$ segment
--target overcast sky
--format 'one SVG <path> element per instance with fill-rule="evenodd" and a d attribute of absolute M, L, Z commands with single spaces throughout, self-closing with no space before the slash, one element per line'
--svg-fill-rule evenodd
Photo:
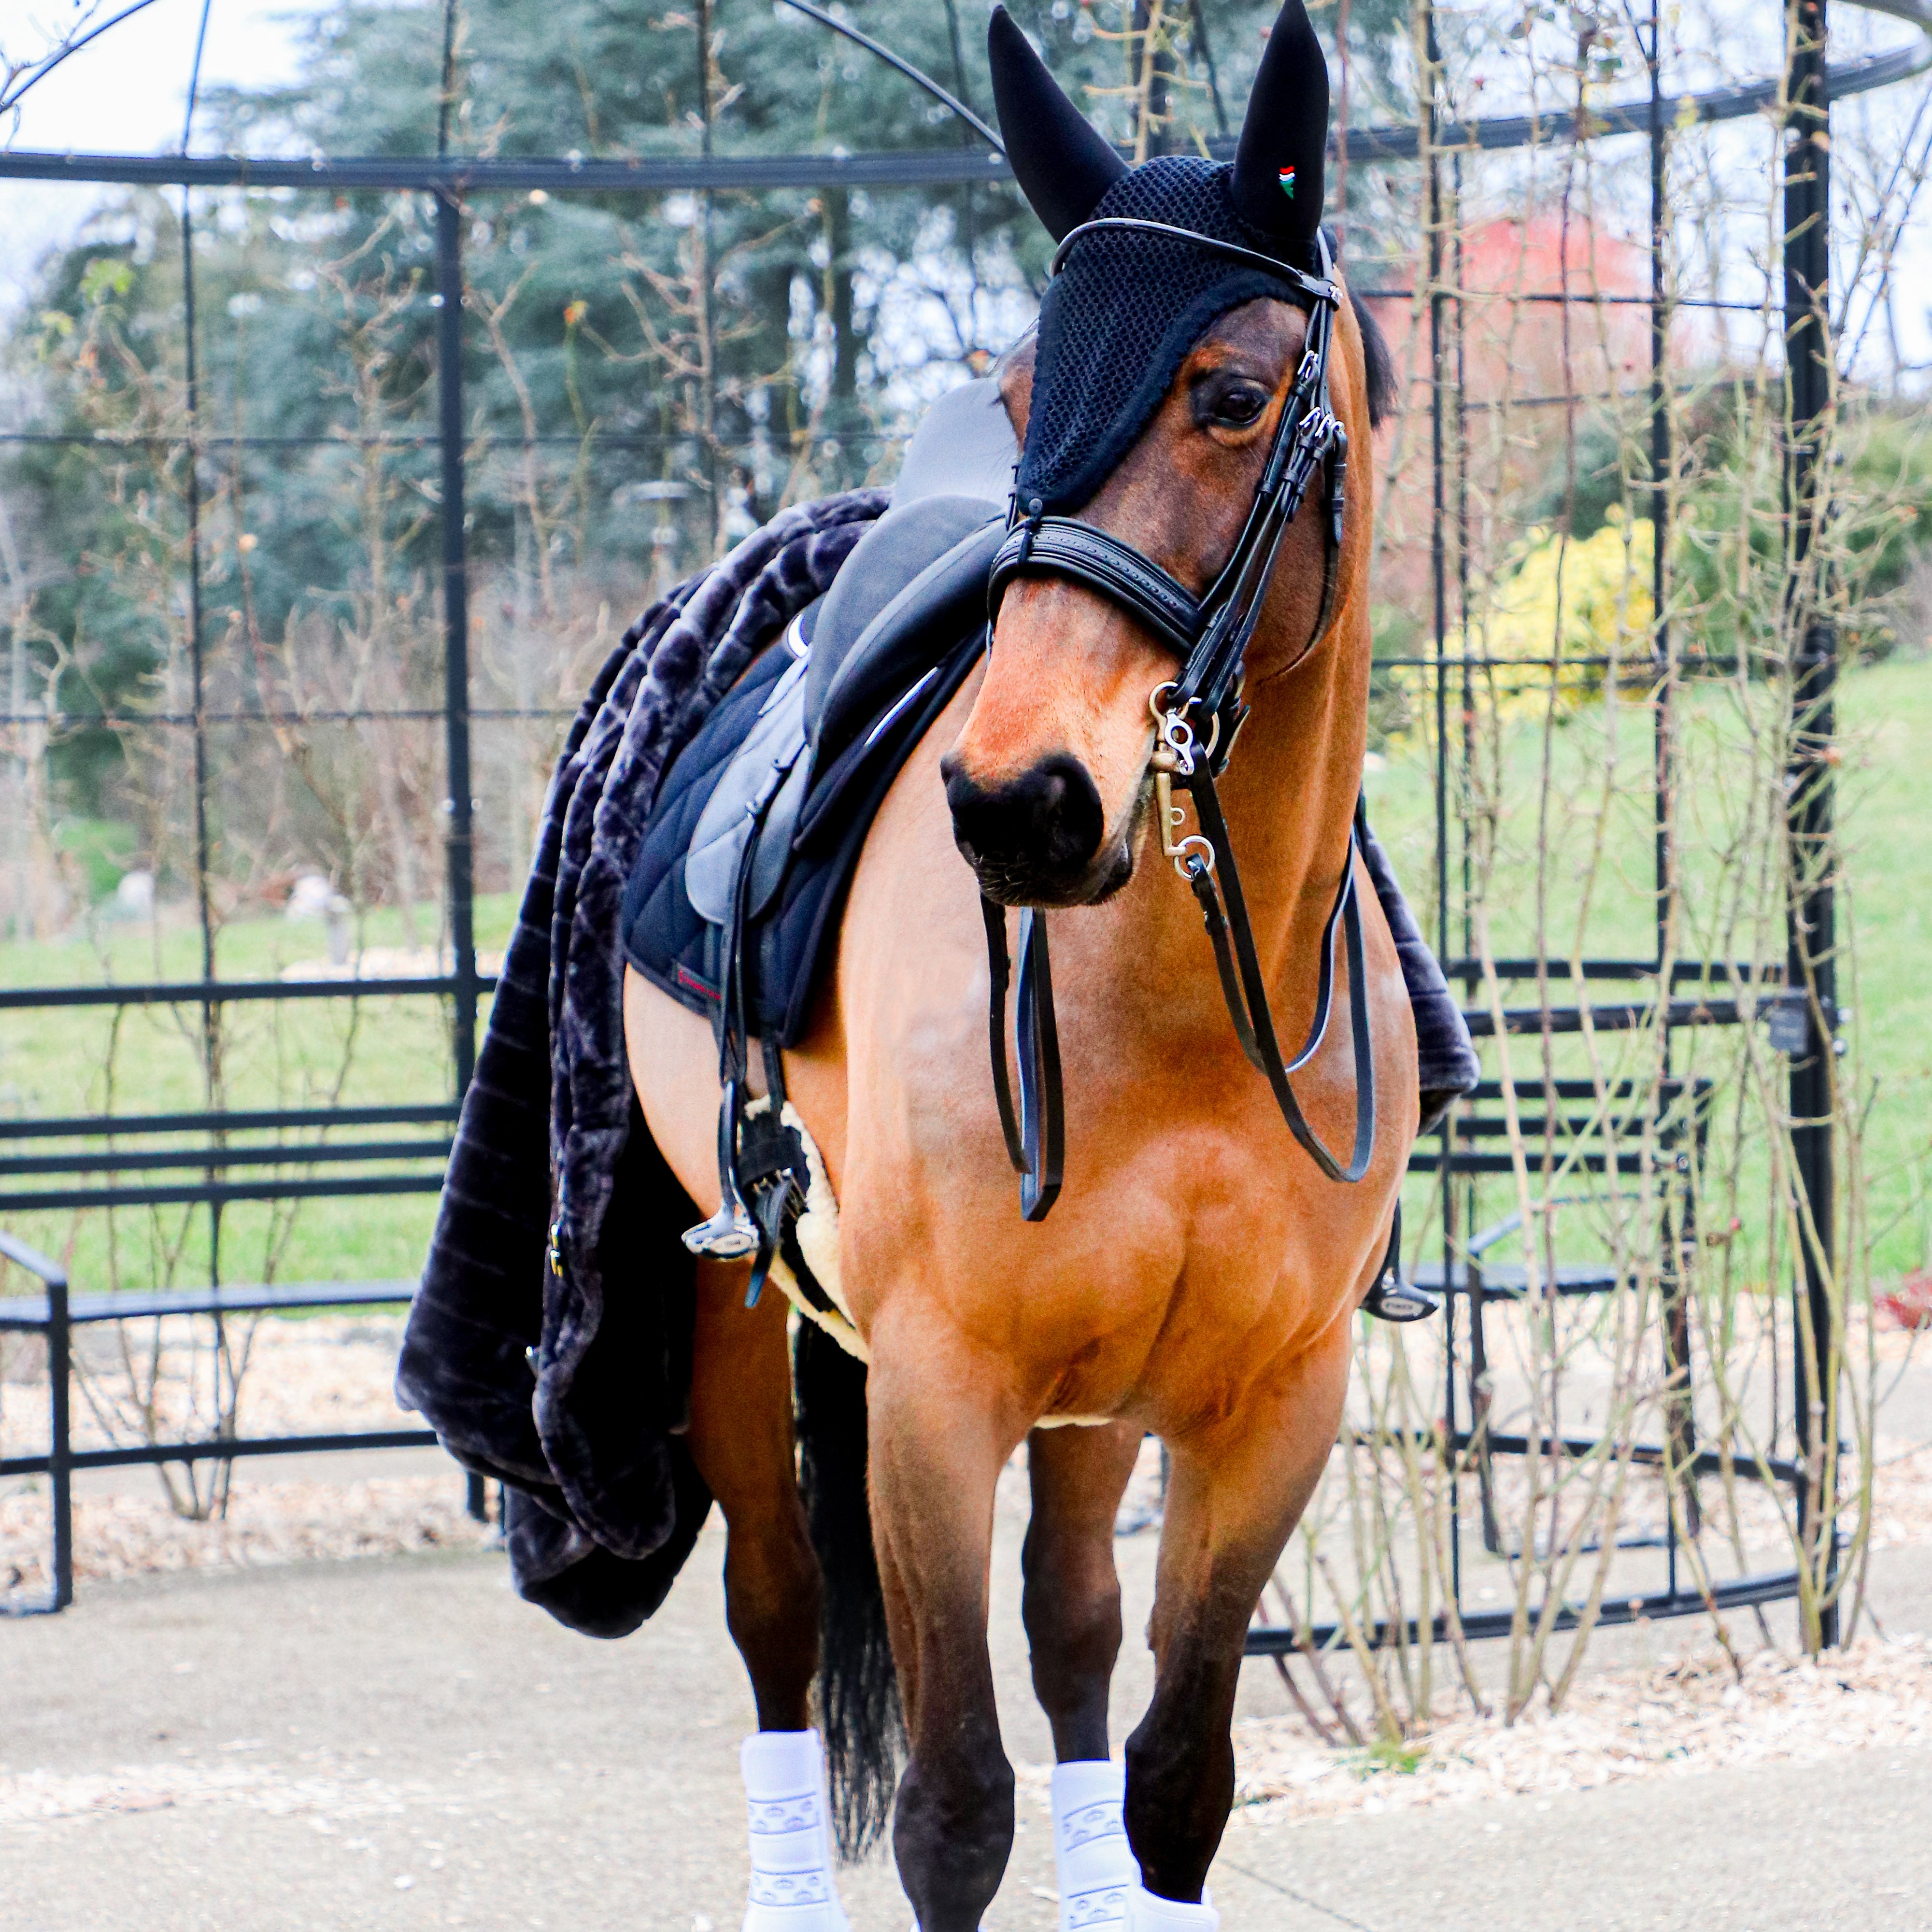
<path fill-rule="evenodd" d="M 154 0 L 148 9 L 114 27 L 38 82 L 21 104 L 17 126 L 0 129 L 5 146 L 26 150 L 140 154 L 178 148 L 202 0 Z M 204 84 L 234 82 L 273 82 L 291 77 L 300 22 L 317 10 L 297 0 L 213 0 L 202 75 Z M 50 245 L 70 233 L 106 190 L 81 184 L 68 188 L 0 181 L 0 230 L 8 238 L 0 256 L 0 306 L 10 310 L 25 295 L 35 263 Z M 56 20 L 66 10 L 60 0 L 0 0 L 0 6 Z M 8 36 L 26 52 L 32 44 L 15 28 Z"/>

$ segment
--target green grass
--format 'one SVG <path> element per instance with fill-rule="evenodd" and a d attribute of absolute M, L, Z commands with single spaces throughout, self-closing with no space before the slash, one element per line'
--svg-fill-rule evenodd
<path fill-rule="evenodd" d="M 132 827 L 114 821 L 94 819 L 69 819 L 57 826 L 54 842 L 57 850 L 74 864 L 86 883 L 90 904 L 97 904 L 112 894 L 119 880 L 134 862 L 136 842 Z"/>
<path fill-rule="evenodd" d="M 448 1001 L 437 997 L 238 1002 L 222 1009 L 223 1099 L 232 1109 L 422 1103 L 448 1100 L 453 1084 Z M 197 1112 L 208 1105 L 200 1049 L 200 1007 L 154 1006 L 0 1011 L 0 1117 Z M 433 1195 L 229 1205 L 221 1217 L 221 1274 L 230 1280 L 404 1278 L 418 1272 L 435 1209 Z M 209 1217 L 206 1209 L 166 1208 L 10 1214 L 9 1230 L 67 1262 L 77 1288 L 130 1287 L 207 1280 L 211 1263 Z M 52 944 L 0 946 L 0 985 L 23 987 L 200 980 L 200 931 L 175 908 L 154 926 L 97 922 L 93 933 Z M 326 938 L 320 923 L 264 918 L 230 924 L 218 939 L 218 974 L 232 980 L 275 979 L 288 964 L 326 956 Z M 500 950 L 514 916 L 513 895 L 479 898 L 476 924 L 480 950 Z M 364 946 L 404 946 L 411 935 L 400 910 L 370 914 L 359 935 Z M 415 938 L 425 945 L 437 939 L 436 908 L 416 908 Z M 324 1138 L 390 1138 L 386 1130 L 344 1127 Z M 35 1142 L 34 1153 L 76 1152 L 84 1142 Z M 103 1176 L 69 1177 L 64 1186 L 98 1186 Z M 191 1144 L 150 1137 L 143 1148 Z"/>
<path fill-rule="evenodd" d="M 1863 1179 L 1877 1273 L 1883 1277 L 1924 1264 L 1929 1251 L 1926 1198 L 1932 1170 L 1932 843 L 1926 837 L 1932 803 L 1922 747 L 1932 742 L 1932 660 L 1920 656 L 1848 671 L 1840 686 L 1841 763 L 1838 811 L 1845 877 L 1839 898 L 1841 1004 L 1852 1009 L 1845 1072 L 1865 1112 Z M 1549 820 L 1538 826 L 1544 742 L 1540 716 L 1528 706 L 1509 725 L 1502 760 L 1498 863 L 1487 894 L 1492 949 L 1498 956 L 1533 952 L 1540 927 L 1550 957 L 1585 955 L 1645 957 L 1654 946 L 1650 721 L 1640 705 L 1580 705 L 1552 736 Z M 1680 842 L 1690 929 L 1678 942 L 1679 956 L 1782 958 L 1782 902 L 1775 888 L 1744 891 L 1717 860 L 1746 805 L 1750 758 L 1735 694 L 1708 686 L 1686 694 L 1682 737 L 1687 782 Z M 1370 814 L 1434 937 L 1433 811 L 1429 748 L 1413 740 L 1396 743 L 1367 784 Z M 1705 1072 L 1720 1081 L 1718 1120 L 1724 1126 L 1740 1043 L 1733 1030 L 1679 1034 L 1676 1071 Z M 1768 1174 L 1762 1144 L 1744 1148 L 1736 1196 L 1748 1222 Z M 1514 1188 L 1505 1178 L 1479 1196 L 1478 1226 L 1514 1208 Z M 1638 1071 L 1638 1036 L 1605 1038 L 1612 1073 Z M 1553 1058 L 1559 1076 L 1588 1071 L 1579 1042 L 1559 1040 Z M 1513 1070 L 1520 1080 L 1541 1071 L 1534 1042 L 1512 1042 Z M 1451 875 L 1451 951 L 1462 945 L 1458 870 Z M 1536 855 L 1540 835 L 1550 842 L 1539 909 Z M 1510 1004 L 1534 1004 L 1533 985 L 1503 988 Z M 1420 1227 L 1429 1188 L 1412 1188 L 1412 1225 Z M 1604 830 L 1594 886 L 1586 885 L 1600 822 Z M 1606 790 L 1603 774 L 1613 750 L 1617 782 Z M 1496 1072 L 1495 1048 L 1484 1044 L 1486 1070 Z M 1599 985 L 1598 1000 L 1620 997 L 1613 986 Z M 1558 981 L 1552 999 L 1570 997 Z"/>
<path fill-rule="evenodd" d="M 1399 1740 L 1384 1738 L 1346 1754 L 1347 1762 L 1358 1778 L 1364 1781 L 1378 1774 L 1411 1775 L 1419 1771 L 1426 1756 L 1426 1749 L 1420 1745 L 1412 1745 Z"/>
<path fill-rule="evenodd" d="M 1892 662 L 1845 680 L 1843 708 L 1848 747 L 1842 810 L 1849 886 L 1840 914 L 1850 940 L 1853 972 L 1840 999 L 1852 1006 L 1856 1066 L 1873 1097 L 1866 1150 L 1881 1264 L 1890 1273 L 1923 1265 L 1932 1257 L 1932 1228 L 1925 1204 L 1932 1189 L 1932 776 L 1928 776 L 1928 746 L 1932 746 L 1932 660 Z"/>
<path fill-rule="evenodd" d="M 1870 1106 L 1864 1137 L 1869 1211 L 1881 1278 L 1924 1264 L 1932 1102 L 1932 799 L 1924 748 L 1932 743 L 1932 661 L 1921 658 L 1850 672 L 1843 682 L 1840 820 L 1847 881 L 1840 911 L 1855 963 L 1840 997 L 1855 1009 L 1849 1070 Z M 1582 706 L 1554 737 L 1545 929 L 1552 953 L 1565 954 L 1586 898 L 1585 950 L 1642 956 L 1652 947 L 1650 726 L 1640 706 Z M 224 1010 L 226 1099 L 234 1107 L 418 1102 L 446 1098 L 452 1083 L 446 1003 L 431 998 L 235 1004 Z M 0 1116 L 194 1110 L 204 1105 L 195 1008 L 0 1012 Z M 224 1217 L 222 1274 L 233 1281 L 257 1278 L 270 1262 L 283 1280 L 410 1276 L 418 1269 L 434 1209 L 429 1196 L 231 1207 Z M 205 1210 L 10 1216 L 10 1229 L 67 1260 L 82 1288 L 206 1280 L 209 1256 Z M 14 987 L 198 978 L 200 934 L 176 912 L 154 928 L 99 922 L 93 934 L 52 944 L 0 946 L 0 984 Z M 1718 870 L 1702 856 L 1742 806 L 1736 776 L 1745 768 L 1732 699 L 1708 689 L 1687 699 L 1686 758 L 1694 778 L 1686 830 L 1688 893 L 1701 916 L 1720 896 Z M 1528 711 L 1511 723 L 1504 760 L 1503 851 L 1489 899 L 1497 951 L 1528 951 L 1538 926 L 1534 880 L 1542 735 Z M 1369 782 L 1370 812 L 1420 910 L 1432 906 L 1432 813 L 1426 751 L 1399 743 Z M 321 926 L 263 918 L 230 926 L 220 936 L 218 969 L 225 977 L 264 979 L 326 950 Z M 1688 1036 L 1678 1065 L 1726 1076 L 1737 1049 L 1735 1034 Z M 1588 894 L 1583 884 L 1612 740 L 1618 775 L 1606 808 L 1600 878 Z M 478 902 L 478 945 L 500 949 L 514 913 L 512 895 Z M 408 936 L 400 912 L 371 914 L 361 938 L 365 945 L 401 945 Z M 1737 1187 L 1741 1203 L 1764 1184 L 1762 1150 L 1747 1147 Z M 1478 1225 L 1514 1206 L 1508 1181 L 1484 1187 Z M 1410 1231 L 1424 1226 L 1427 1182 L 1412 1187 Z M 416 908 L 416 940 L 434 943 L 435 909 Z M 1582 1071 L 1576 1043 L 1559 1044 L 1558 1071 Z M 1531 1042 L 1517 1042 L 1519 1076 L 1536 1072 Z M 1775 928 L 1778 914 L 1746 896 L 1745 910 Z M 1606 1041 L 1612 1054 L 1633 1052 L 1634 1035 Z M 1683 950 L 1701 953 L 1706 935 L 1690 935 Z M 90 828 L 94 847 L 111 847 L 109 834 Z"/>

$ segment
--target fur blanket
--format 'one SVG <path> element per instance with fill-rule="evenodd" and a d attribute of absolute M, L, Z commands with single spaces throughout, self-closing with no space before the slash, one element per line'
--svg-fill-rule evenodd
<path fill-rule="evenodd" d="M 546 800 L 536 854 L 458 1125 L 424 1276 L 408 1322 L 396 1386 L 404 1406 L 421 1411 L 459 1462 L 510 1486 L 509 1547 L 516 1588 L 577 1627 L 609 1636 L 634 1629 L 660 1602 L 700 1527 L 710 1502 L 680 1436 L 688 1386 L 692 1262 L 678 1236 L 698 1216 L 640 1125 L 624 1054 L 619 910 L 632 865 L 662 772 L 717 700 L 790 618 L 822 592 L 887 501 L 883 492 L 862 490 L 786 511 L 646 613 L 601 669 L 569 733 Z"/>

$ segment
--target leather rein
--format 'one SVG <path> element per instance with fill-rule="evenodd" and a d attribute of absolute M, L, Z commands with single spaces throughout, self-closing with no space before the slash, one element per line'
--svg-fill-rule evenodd
<path fill-rule="evenodd" d="M 1287 530 L 1322 468 L 1328 536 L 1316 641 L 1326 634 L 1332 615 L 1342 536 L 1348 436 L 1330 407 L 1330 363 L 1340 296 L 1325 238 L 1317 231 L 1318 277 L 1256 251 L 1162 223 L 1108 218 L 1075 227 L 1060 244 L 1052 273 L 1082 238 L 1107 230 L 1178 238 L 1277 278 L 1310 315 L 1304 353 L 1284 403 L 1253 503 L 1228 560 L 1198 600 L 1170 572 L 1120 537 L 1074 518 L 1046 515 L 1040 498 L 1010 504 L 1008 536 L 993 561 L 989 580 L 988 648 L 1006 588 L 1019 575 L 1057 575 L 1104 596 L 1169 645 L 1181 662 L 1177 676 L 1158 686 L 1149 700 L 1157 728 L 1151 765 L 1163 853 L 1196 896 L 1236 1035 L 1246 1058 L 1266 1078 L 1290 1132 L 1330 1180 L 1358 1182 L 1370 1163 L 1376 1126 L 1372 1051 L 1366 998 L 1364 944 L 1354 879 L 1363 814 L 1358 799 L 1338 890 L 1322 934 L 1318 1000 L 1310 1033 L 1293 1060 L 1286 1060 L 1278 1040 L 1229 832 L 1216 790 L 1246 716 L 1241 674 Z M 1021 1177 L 1022 1213 L 1028 1221 L 1043 1220 L 1061 1188 L 1064 1149 L 1064 1099 L 1045 918 L 1036 908 L 1021 913 L 1017 1014 L 1019 1102 L 1016 1111 L 1007 1066 L 1005 1008 L 1012 976 L 1004 907 L 982 898 L 990 974 L 989 1040 L 995 1094 L 1010 1160 Z M 1305 1117 L 1290 1080 L 1322 1046 L 1333 1006 L 1334 940 L 1339 923 L 1347 955 L 1355 1088 L 1356 1135 L 1346 1166 L 1327 1148 Z M 1175 840 L 1185 816 L 1171 797 L 1177 787 L 1191 794 L 1200 832 Z"/>

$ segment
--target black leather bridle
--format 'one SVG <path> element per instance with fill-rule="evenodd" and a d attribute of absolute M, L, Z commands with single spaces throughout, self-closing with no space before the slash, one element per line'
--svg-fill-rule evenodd
<path fill-rule="evenodd" d="M 1284 536 L 1322 468 L 1328 522 L 1318 642 L 1331 619 L 1342 536 L 1348 437 L 1330 407 L 1330 363 L 1340 296 L 1325 238 L 1317 234 L 1318 276 L 1264 254 L 1184 229 L 1142 220 L 1108 218 L 1076 226 L 1062 241 L 1052 266 L 1057 274 L 1070 250 L 1088 236 L 1123 230 L 1179 238 L 1279 279 L 1310 315 L 1304 355 L 1283 404 L 1254 501 L 1230 557 L 1202 598 L 1124 539 L 1075 518 L 1046 515 L 1040 498 L 1011 503 L 1009 536 L 994 560 L 989 580 L 989 641 L 1006 589 L 1020 575 L 1052 575 L 1080 584 L 1117 605 L 1174 650 L 1181 668 L 1152 694 L 1157 740 L 1151 761 L 1162 846 L 1200 903 L 1236 1036 L 1247 1058 L 1267 1078 L 1290 1132 L 1329 1179 L 1351 1184 L 1364 1178 L 1372 1155 L 1376 1120 L 1361 922 L 1354 880 L 1362 811 L 1358 800 L 1337 892 L 1322 934 L 1318 999 L 1310 1034 L 1293 1060 L 1283 1060 L 1215 779 L 1224 771 L 1248 710 L 1241 696 L 1242 666 L 1265 602 Z M 982 900 L 990 968 L 989 1037 L 996 1096 L 1010 1160 L 1022 1177 L 1022 1211 L 1028 1221 L 1043 1220 L 1060 1190 L 1064 1154 L 1064 1104 L 1045 919 L 1033 908 L 1022 913 L 1018 1016 L 1020 1103 L 1016 1115 L 1007 1067 L 1005 1000 L 1012 974 L 1003 907 Z M 1338 922 L 1347 949 L 1357 1122 L 1353 1149 L 1346 1166 L 1330 1152 L 1306 1119 L 1290 1082 L 1324 1039 L 1332 1004 L 1334 944 Z M 1170 800 L 1175 786 L 1190 793 L 1201 830 L 1176 842 L 1172 834 L 1184 816 Z"/>

